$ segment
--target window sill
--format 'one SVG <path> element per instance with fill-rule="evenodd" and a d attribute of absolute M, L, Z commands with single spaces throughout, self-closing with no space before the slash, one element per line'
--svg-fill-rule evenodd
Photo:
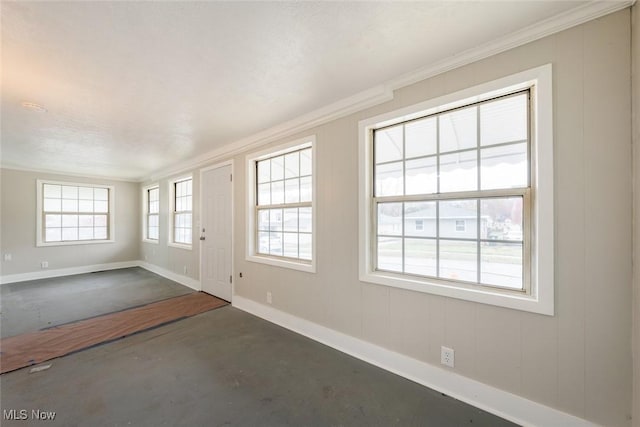
<path fill-rule="evenodd" d="M 417 278 L 376 271 L 377 272 L 360 273 L 360 280 L 364 282 L 387 286 L 469 301 L 524 311 L 553 316 L 554 314 L 553 302 L 540 299 L 535 296 L 516 291 L 502 290 L 481 286 L 458 286 L 453 283 L 449 284 L 426 278 Z"/>
<path fill-rule="evenodd" d="M 316 272 L 315 262 L 302 262 L 304 261 L 297 262 L 292 260 L 284 259 L 280 259 L 273 257 L 264 256 L 256 255 L 247 255 L 246 260 L 252 262 L 296 270 L 301 271 L 312 273 Z"/>
<path fill-rule="evenodd" d="M 182 244 L 177 243 L 173 242 L 169 242 L 166 244 L 170 247 L 173 247 L 188 250 L 192 250 L 192 245 Z"/>
<path fill-rule="evenodd" d="M 115 243 L 115 239 L 111 239 L 107 240 L 92 240 L 74 241 L 52 242 L 37 242 L 36 246 L 39 247 L 60 246 L 81 245 L 96 244 Z"/>
<path fill-rule="evenodd" d="M 142 239 L 143 244 L 144 243 L 159 244 L 159 240 L 146 239 Z"/>

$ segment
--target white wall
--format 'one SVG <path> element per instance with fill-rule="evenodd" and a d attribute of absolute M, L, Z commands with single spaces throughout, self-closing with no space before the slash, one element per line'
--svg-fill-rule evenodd
<path fill-rule="evenodd" d="M 637 3 L 632 8 L 632 66 L 633 130 L 634 172 L 634 277 L 633 320 L 633 339 L 634 359 L 633 426 L 640 427 L 640 7 Z"/>
<path fill-rule="evenodd" d="M 1 239 L 0 249 L 3 255 L 9 253 L 13 256 L 11 261 L 5 261 L 3 256 L 1 273 L 3 277 L 31 273 L 44 273 L 40 266 L 40 261 L 48 261 L 48 270 L 64 269 L 98 264 L 117 263 L 137 260 L 139 253 L 139 237 L 140 229 L 138 222 L 140 207 L 137 183 L 84 178 L 70 176 L 1 169 L 0 173 L 1 189 Z M 59 246 L 36 247 L 36 179 L 45 179 L 93 184 L 106 184 L 115 186 L 115 243 L 86 244 Z"/>
<path fill-rule="evenodd" d="M 632 206 L 630 74 L 630 13 L 628 9 L 396 91 L 394 100 L 289 138 L 294 139 L 313 134 L 317 135 L 317 274 L 310 274 L 245 261 L 245 155 L 235 157 L 235 269 L 245 277 L 236 277 L 235 294 L 265 304 L 267 291 L 272 292 L 274 308 L 428 363 L 439 366 L 441 344 L 456 349 L 456 373 L 602 425 L 629 426 L 632 405 L 631 318 L 632 244 L 630 231 Z M 551 62 L 554 66 L 555 178 L 556 316 L 550 317 L 359 282 L 358 278 L 358 121 L 369 117 Z"/>

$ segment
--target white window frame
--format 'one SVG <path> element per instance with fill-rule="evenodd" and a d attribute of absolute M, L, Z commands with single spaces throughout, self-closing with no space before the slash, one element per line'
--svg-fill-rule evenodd
<path fill-rule="evenodd" d="M 142 191 L 143 192 L 142 197 L 143 204 L 142 209 L 143 214 L 142 223 L 142 241 L 146 243 L 158 244 L 160 239 L 150 239 L 148 236 L 148 218 L 150 214 L 149 211 L 149 190 L 156 189 L 160 190 L 159 184 L 156 183 L 151 185 L 144 187 Z M 160 212 L 157 213 L 158 217 L 160 216 Z"/>
<path fill-rule="evenodd" d="M 168 227 L 168 236 L 167 242 L 168 246 L 189 250 L 192 250 L 193 240 L 194 236 L 193 232 L 194 228 L 193 214 L 194 210 L 194 186 L 193 175 L 189 174 L 170 180 L 168 184 L 169 185 L 170 205 Z M 175 242 L 174 225 L 176 211 L 175 213 L 176 204 L 175 201 L 176 196 L 175 191 L 175 183 L 182 181 L 187 180 L 192 179 L 192 211 L 191 209 L 192 221 L 191 225 L 192 233 L 192 244 L 187 244 Z"/>
<path fill-rule="evenodd" d="M 246 185 L 247 199 L 246 219 L 247 223 L 246 250 L 246 260 L 253 262 L 313 273 L 316 273 L 317 255 L 317 239 L 316 226 L 317 222 L 316 207 L 316 199 L 317 195 L 316 188 L 317 179 L 316 156 L 316 139 L 315 134 L 307 137 L 299 139 L 267 149 L 247 155 L 246 159 L 247 181 Z M 312 248 L 311 261 L 299 260 L 271 255 L 259 254 L 256 250 L 257 221 L 256 214 L 256 184 L 257 180 L 256 173 L 256 163 L 261 160 L 309 147 L 312 151 L 312 199 L 311 203 L 312 215 Z"/>
<path fill-rule="evenodd" d="M 553 169 L 553 126 L 552 66 L 549 64 L 508 76 L 418 104 L 359 121 L 359 276 L 361 281 L 449 297 L 548 315 L 554 315 L 554 246 Z M 530 256 L 522 260 L 530 275 L 530 284 L 525 292 L 505 290 L 484 286 L 471 286 L 395 273 L 389 273 L 375 270 L 372 249 L 375 242 L 374 222 L 372 216 L 374 207 L 372 186 L 373 154 L 372 134 L 375 128 L 394 124 L 478 102 L 526 89 L 531 90 L 531 160 L 530 165 L 531 179 L 530 234 L 528 239 Z"/>
<path fill-rule="evenodd" d="M 36 181 L 37 189 L 36 194 L 37 198 L 36 209 L 37 213 L 36 224 L 36 247 L 58 246 L 96 244 L 111 243 L 115 242 L 115 186 L 109 185 L 61 181 L 38 179 Z M 107 239 L 48 242 L 44 241 L 44 233 L 45 229 L 44 222 L 43 199 L 43 184 L 99 188 L 107 189 L 109 194 L 108 203 L 108 211 L 107 215 L 108 219 Z"/>

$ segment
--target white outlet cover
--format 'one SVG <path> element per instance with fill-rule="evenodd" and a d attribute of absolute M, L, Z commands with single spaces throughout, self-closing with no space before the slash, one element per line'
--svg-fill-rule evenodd
<path fill-rule="evenodd" d="M 453 349 L 443 346 L 441 346 L 441 364 L 448 366 L 453 368 L 455 364 L 455 353 Z"/>

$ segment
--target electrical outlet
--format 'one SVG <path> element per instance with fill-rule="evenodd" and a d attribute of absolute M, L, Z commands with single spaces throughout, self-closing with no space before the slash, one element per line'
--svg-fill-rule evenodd
<path fill-rule="evenodd" d="M 48 261 L 41 261 L 41 268 L 48 268 Z"/>
<path fill-rule="evenodd" d="M 267 293 L 267 302 L 268 304 L 272 304 L 272 294 L 269 290 Z"/>
<path fill-rule="evenodd" d="M 452 368 L 454 367 L 455 361 L 455 354 L 453 349 L 443 346 L 441 346 L 441 364 L 448 366 Z"/>
<path fill-rule="evenodd" d="M 12 259 L 12 254 L 8 253 L 5 253 L 4 256 L 4 261 L 11 261 Z"/>

